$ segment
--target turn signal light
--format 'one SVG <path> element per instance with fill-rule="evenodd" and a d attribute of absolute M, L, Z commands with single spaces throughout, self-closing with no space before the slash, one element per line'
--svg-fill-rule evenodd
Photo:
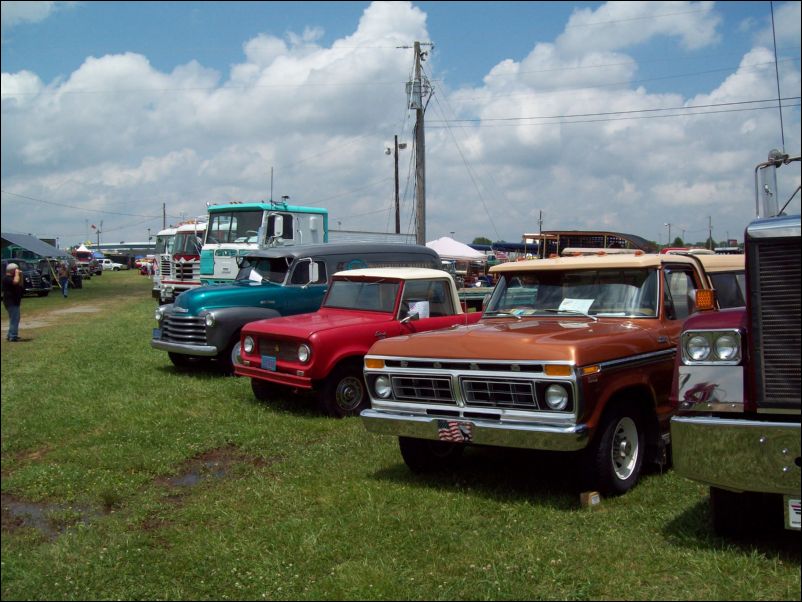
<path fill-rule="evenodd" d="M 385 367 L 385 363 L 383 359 L 367 358 L 365 360 L 365 368 L 372 369 L 382 369 Z"/>
<path fill-rule="evenodd" d="M 572 372 L 572 367 L 569 365 L 559 365 L 549 364 L 544 367 L 544 371 L 547 376 L 562 376 L 566 377 L 571 376 Z"/>
<path fill-rule="evenodd" d="M 696 309 L 700 311 L 711 310 L 715 309 L 715 291 L 712 289 L 700 289 L 696 291 Z"/>

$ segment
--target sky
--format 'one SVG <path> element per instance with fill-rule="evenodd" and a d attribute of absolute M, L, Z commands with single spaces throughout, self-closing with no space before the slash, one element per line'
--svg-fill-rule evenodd
<path fill-rule="evenodd" d="M 423 74 L 430 86 L 425 118 L 426 240 L 449 236 L 466 243 L 478 237 L 519 242 L 523 234 L 545 230 L 605 230 L 632 233 L 665 245 L 679 235 L 687 242 L 705 241 L 712 226 L 714 240 L 743 239 L 743 230 L 755 214 L 753 169 L 774 148 L 800 153 L 800 2 L 2 2 L 2 141 L 0 199 L 2 230 L 56 239 L 63 248 L 87 240 L 141 242 L 164 226 L 205 214 L 207 203 L 289 198 L 291 204 L 327 208 L 332 229 L 390 232 L 394 230 L 394 159 L 385 152 L 397 138 L 408 146 L 399 152 L 401 231 L 415 234 L 414 111 L 409 110 L 405 84 L 413 77 L 413 42 L 424 42 Z M 780 197 L 787 200 L 800 184 L 799 164 L 780 170 Z M 787 211 L 800 213 L 799 193 Z"/>

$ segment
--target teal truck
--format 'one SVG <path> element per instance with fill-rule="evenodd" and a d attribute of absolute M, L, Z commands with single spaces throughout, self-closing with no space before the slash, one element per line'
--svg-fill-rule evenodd
<path fill-rule="evenodd" d="M 329 243 L 314 245 L 283 246 L 254 251 L 240 258 L 236 279 L 230 284 L 198 287 L 184 292 L 177 296 L 174 303 L 159 306 L 154 314 L 158 325 L 152 331 L 151 347 L 166 352 L 173 364 L 180 368 L 206 367 L 211 359 L 230 373 L 240 357 L 240 331 L 245 324 L 257 320 L 316 311 L 320 306 L 332 275 L 343 270 L 374 267 L 415 267 L 440 268 L 440 258 L 434 250 L 418 245 L 355 243 L 344 244 Z"/>

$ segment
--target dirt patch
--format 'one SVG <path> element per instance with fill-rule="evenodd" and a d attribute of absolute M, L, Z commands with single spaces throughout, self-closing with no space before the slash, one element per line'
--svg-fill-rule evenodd
<path fill-rule="evenodd" d="M 35 317 L 26 319 L 24 315 L 24 307 L 19 327 L 20 331 L 27 329 L 33 329 L 46 327 L 58 322 L 63 316 L 68 315 L 87 313 L 96 313 L 101 311 L 101 307 L 90 305 L 81 305 L 52 311 L 45 314 L 37 314 Z M 2 322 L 2 331 L 7 333 L 8 327 L 8 320 L 4 319 Z"/>
<path fill-rule="evenodd" d="M 52 541 L 69 528 L 78 524 L 87 524 L 102 513 L 88 507 L 55 503 L 25 501 L 12 495 L 3 493 L 0 497 L 0 503 L 2 507 L 2 531 L 11 533 L 26 528 L 32 528 L 40 533 L 47 539 Z"/>
<path fill-rule="evenodd" d="M 205 480 L 214 479 L 221 479 L 231 475 L 237 465 L 248 464 L 260 468 L 267 467 L 276 461 L 271 461 L 258 457 L 251 456 L 243 452 L 233 445 L 229 445 L 207 451 L 185 461 L 181 465 L 176 475 L 168 477 L 160 477 L 156 479 L 156 483 L 174 490 L 180 490 L 193 487 Z"/>

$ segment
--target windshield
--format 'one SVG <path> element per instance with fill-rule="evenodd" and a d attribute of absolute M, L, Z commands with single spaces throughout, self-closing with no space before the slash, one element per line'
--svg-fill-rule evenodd
<path fill-rule="evenodd" d="M 386 312 L 393 312 L 399 287 L 398 281 L 380 281 L 346 280 L 333 280 L 329 293 L 323 306 L 349 309 Z"/>
<path fill-rule="evenodd" d="M 275 258 L 245 258 L 241 261 L 240 268 L 235 281 L 284 283 L 291 264 L 293 259 L 292 257 L 279 257 Z"/>
<path fill-rule="evenodd" d="M 196 233 L 192 231 L 177 233 L 173 242 L 173 254 L 200 255 L 202 240 L 201 238 L 202 232 Z"/>
<path fill-rule="evenodd" d="M 721 309 L 745 306 L 746 277 L 744 272 L 724 272 L 720 273 L 711 273 L 710 277 L 719 305 Z"/>
<path fill-rule="evenodd" d="M 604 269 L 606 270 L 537 271 L 503 274 L 484 313 L 486 317 L 508 316 L 522 317 L 531 316 L 583 314 L 592 317 L 654 317 L 658 306 L 657 283 L 657 271 L 644 269 Z"/>
<path fill-rule="evenodd" d="M 157 237 L 155 253 L 157 254 L 168 253 L 172 253 L 172 243 L 174 239 L 174 235 L 161 235 Z"/>
<path fill-rule="evenodd" d="M 263 211 L 259 209 L 247 211 L 233 211 L 222 213 L 215 213 L 210 216 L 205 242 L 209 244 L 230 243 L 258 243 L 258 232 L 262 221 Z"/>

